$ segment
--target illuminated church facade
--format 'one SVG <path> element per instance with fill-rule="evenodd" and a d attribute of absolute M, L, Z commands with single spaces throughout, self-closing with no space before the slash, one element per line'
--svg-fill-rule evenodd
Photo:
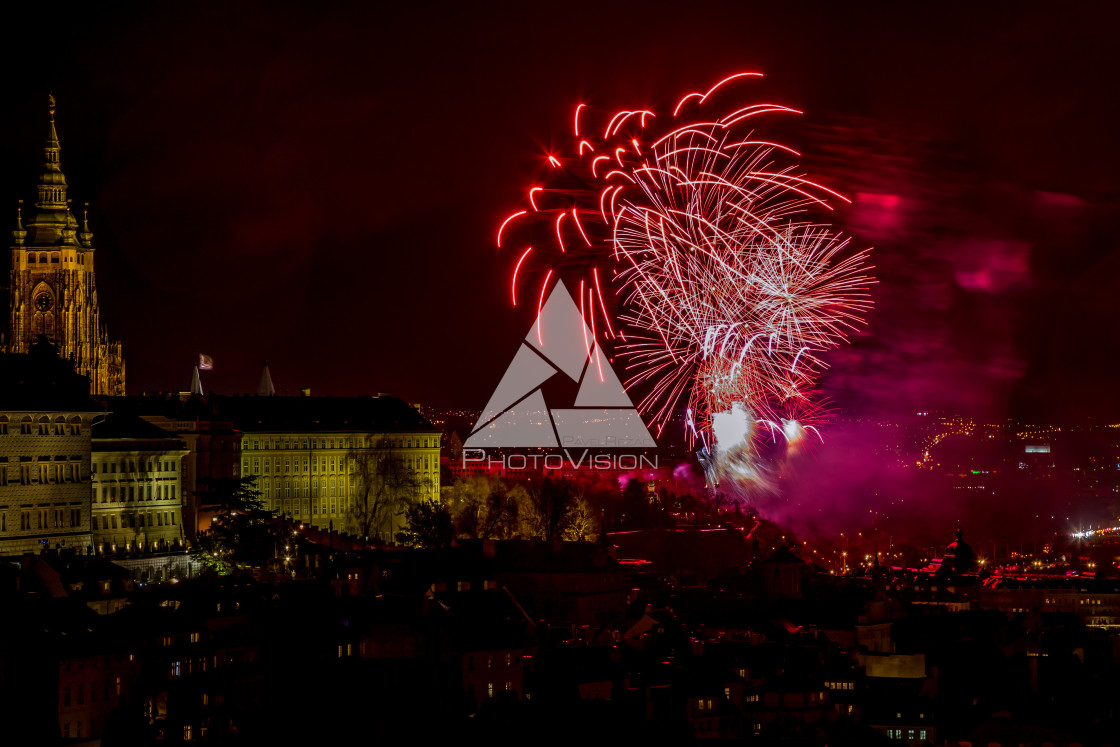
<path fill-rule="evenodd" d="M 74 362 L 77 373 L 90 378 L 90 395 L 123 395 L 125 391 L 125 364 L 120 342 L 110 337 L 100 317 L 94 270 L 94 247 L 85 212 L 81 226 L 70 211 L 66 180 L 60 166 L 60 147 L 54 120 L 55 102 L 52 95 L 50 102 L 48 135 L 44 146 L 44 161 L 37 185 L 37 202 L 26 217 L 21 208 L 17 214 L 17 225 L 12 233 L 10 283 L 10 328 L 6 346 L 9 353 L 27 353 L 35 339 L 44 334 L 57 345 L 60 357 Z"/>

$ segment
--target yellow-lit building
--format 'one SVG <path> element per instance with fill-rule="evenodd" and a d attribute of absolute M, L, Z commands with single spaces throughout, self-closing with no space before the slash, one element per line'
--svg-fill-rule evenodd
<path fill-rule="evenodd" d="M 94 547 L 98 553 L 157 552 L 183 549 L 185 536 L 182 515 L 182 462 L 188 451 L 182 439 L 138 417 L 113 414 L 94 427 L 92 438 L 92 529 Z"/>
<path fill-rule="evenodd" d="M 26 552 L 37 553 L 44 549 L 72 549 L 84 554 L 91 547 L 90 500 L 91 426 L 105 414 L 88 397 L 88 380 L 73 373 L 73 365 L 59 358 L 53 345 L 38 342 L 27 355 L 0 354 L 0 555 L 18 555 Z"/>
<path fill-rule="evenodd" d="M 157 427 L 170 432 L 183 441 L 188 453 L 183 459 L 181 473 L 182 513 L 186 540 L 193 543 L 199 531 L 208 530 L 214 512 L 203 507 L 207 503 L 208 481 L 233 478 L 238 474 L 240 436 L 230 420 L 212 417 L 211 408 L 206 399 L 197 395 L 144 394 L 136 396 L 98 398 L 108 411 L 138 417 Z"/>
<path fill-rule="evenodd" d="M 10 308 L 10 329 L 6 350 L 12 353 L 26 353 L 39 335 L 45 335 L 58 346 L 61 357 L 74 362 L 78 373 L 89 378 L 93 395 L 124 395 L 125 365 L 120 342 L 110 338 L 101 319 L 94 273 L 94 247 L 86 213 L 80 226 L 70 210 L 66 179 L 60 167 L 60 146 L 54 122 L 54 101 L 51 97 L 44 160 L 37 186 L 37 200 L 25 216 L 22 206 L 17 213 L 15 229 L 12 234 L 9 294 Z"/>
<path fill-rule="evenodd" d="M 253 477 L 266 507 L 317 527 L 360 533 L 367 491 L 363 481 L 377 481 L 371 492 L 387 492 L 402 505 L 408 501 L 438 499 L 440 487 L 440 432 L 409 405 L 396 397 L 257 397 L 211 397 L 215 412 L 230 418 L 241 433 L 239 475 Z M 390 539 L 401 524 L 398 509 L 378 531 L 382 539 Z"/>

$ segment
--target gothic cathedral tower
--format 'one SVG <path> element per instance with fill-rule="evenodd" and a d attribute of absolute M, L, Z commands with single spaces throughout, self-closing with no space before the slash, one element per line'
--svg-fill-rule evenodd
<path fill-rule="evenodd" d="M 11 325 L 8 348 L 11 353 L 26 353 L 39 335 L 47 335 L 58 347 L 59 355 L 74 362 L 78 373 L 91 379 L 90 393 L 96 395 L 124 395 L 125 367 L 120 342 L 110 338 L 100 319 L 94 273 L 94 247 L 88 225 L 88 212 L 84 214 L 81 229 L 69 208 L 66 181 L 60 167 L 60 148 L 54 121 L 55 101 L 51 95 L 48 132 L 44 150 L 44 162 L 37 186 L 38 199 L 25 227 L 21 210 L 17 211 L 17 225 L 13 233 L 10 286 Z"/>

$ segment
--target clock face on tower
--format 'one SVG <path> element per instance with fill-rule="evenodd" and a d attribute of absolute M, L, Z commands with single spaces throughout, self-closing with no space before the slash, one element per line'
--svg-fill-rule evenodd
<path fill-rule="evenodd" d="M 46 293 L 42 293 L 36 297 L 34 303 L 37 310 L 41 312 L 48 312 L 52 307 L 53 301 L 50 295 Z"/>

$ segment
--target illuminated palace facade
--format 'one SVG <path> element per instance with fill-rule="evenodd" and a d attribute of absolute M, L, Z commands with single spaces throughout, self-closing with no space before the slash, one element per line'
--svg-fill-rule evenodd
<path fill-rule="evenodd" d="M 426 431 L 396 433 L 316 432 L 266 431 L 243 435 L 241 474 L 256 478 L 256 483 L 267 508 L 301 521 L 323 527 L 332 525 L 337 529 L 348 530 L 358 488 L 354 452 L 381 449 L 401 460 L 403 469 L 414 476 L 415 497 L 433 501 L 439 497 L 439 434 Z"/>
<path fill-rule="evenodd" d="M 409 500 L 435 500 L 439 498 L 441 432 L 408 403 L 389 395 L 346 397 L 234 396 L 210 394 L 204 398 L 198 395 L 114 397 L 101 400 L 114 415 L 132 414 L 186 442 L 179 487 L 187 541 L 208 530 L 214 514 L 207 493 L 209 480 L 250 477 L 266 509 L 318 528 L 359 533 L 362 497 L 368 488 Z M 391 540 L 393 528 L 401 528 L 399 515 L 382 530 L 380 539 Z M 95 500 L 95 509 L 105 505 Z"/>
<path fill-rule="evenodd" d="M 69 207 L 66 180 L 60 166 L 60 146 L 54 122 L 54 97 L 50 101 L 48 129 L 44 150 L 44 160 L 37 186 L 37 202 L 26 217 L 18 210 L 16 227 L 12 234 L 10 281 L 10 330 L 5 350 L 11 353 L 27 353 L 39 335 L 46 335 L 57 347 L 61 357 L 73 362 L 78 373 L 90 378 L 92 395 L 122 395 L 125 387 L 125 365 L 120 342 L 110 338 L 101 320 L 94 274 L 94 247 L 86 213 L 80 227 Z"/>
<path fill-rule="evenodd" d="M 240 475 L 252 477 L 266 507 L 307 524 L 344 531 L 357 531 L 355 513 L 359 511 L 363 488 L 361 459 L 376 462 L 370 471 L 379 488 L 407 492 L 411 500 L 438 500 L 440 493 L 440 458 L 441 433 L 412 407 L 393 396 L 372 397 L 214 397 L 215 403 L 232 420 L 240 434 Z M 398 470 L 393 475 L 383 474 L 388 469 Z"/>
<path fill-rule="evenodd" d="M 181 480 L 183 459 L 188 453 L 185 442 L 175 434 L 164 430 L 138 417 L 113 413 L 93 427 L 91 444 L 92 520 L 93 547 L 97 553 L 144 552 L 177 550 L 184 546 L 186 537 L 182 514 L 183 493 Z"/>
<path fill-rule="evenodd" d="M 27 355 L 0 354 L 0 557 L 51 549 L 73 549 L 83 553 L 92 546 L 90 504 L 91 428 L 104 414 L 88 396 L 88 380 L 75 374 L 71 366 L 57 356 L 55 348 L 47 343 L 35 343 Z"/>

